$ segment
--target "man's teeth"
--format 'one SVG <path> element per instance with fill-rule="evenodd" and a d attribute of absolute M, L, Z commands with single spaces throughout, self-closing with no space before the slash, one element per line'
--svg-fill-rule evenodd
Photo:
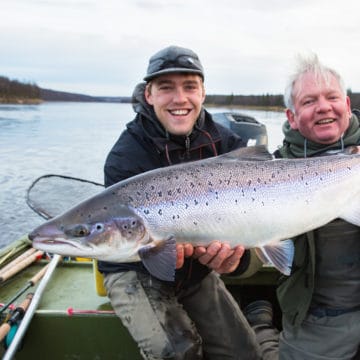
<path fill-rule="evenodd" d="M 181 109 L 177 110 L 172 110 L 169 112 L 173 115 L 187 115 L 189 112 L 189 110 L 184 110 Z"/>
<path fill-rule="evenodd" d="M 322 119 L 324 120 L 320 120 L 316 123 L 321 124 L 325 124 L 330 123 L 334 121 L 333 119 Z"/>

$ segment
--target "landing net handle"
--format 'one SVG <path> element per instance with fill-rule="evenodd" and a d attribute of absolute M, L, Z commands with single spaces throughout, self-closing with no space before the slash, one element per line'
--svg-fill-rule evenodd
<path fill-rule="evenodd" d="M 26 195 L 26 203 L 33 211 L 42 217 L 47 220 L 56 216 L 67 210 L 77 203 L 96 194 L 104 189 L 104 185 L 97 182 L 69 176 L 53 174 L 46 174 L 34 180 L 27 190 Z"/>

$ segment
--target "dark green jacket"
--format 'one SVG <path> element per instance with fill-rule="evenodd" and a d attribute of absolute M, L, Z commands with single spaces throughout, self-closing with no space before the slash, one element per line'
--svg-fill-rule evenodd
<path fill-rule="evenodd" d="M 315 241 L 324 227 L 301 235 L 294 239 L 295 253 L 291 275 L 288 277 L 282 277 L 277 292 L 278 299 L 283 315 L 292 324 L 296 327 L 300 326 L 307 314 L 310 306 L 314 290 L 314 285 L 316 262 Z M 297 131 L 291 129 L 286 121 L 283 127 L 285 137 L 283 146 L 274 153 L 275 157 L 294 158 L 302 158 L 305 153 L 308 157 L 326 155 L 334 151 L 343 150 L 347 147 L 360 144 L 360 134 L 359 121 L 357 117 L 353 115 L 348 129 L 342 138 L 338 142 L 328 146 L 322 146 L 308 141 Z M 337 220 L 336 226 L 338 226 L 340 232 L 350 226 L 347 222 Z"/>

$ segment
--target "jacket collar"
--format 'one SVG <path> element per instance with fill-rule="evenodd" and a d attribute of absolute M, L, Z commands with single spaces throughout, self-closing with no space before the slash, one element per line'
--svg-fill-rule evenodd
<path fill-rule="evenodd" d="M 329 145 L 319 144 L 311 141 L 302 136 L 298 130 L 293 130 L 287 120 L 283 125 L 282 129 L 285 136 L 283 142 L 283 146 L 278 149 L 282 157 L 289 158 L 298 158 L 316 156 L 337 150 L 342 150 L 346 147 L 360 144 L 360 130 L 358 118 L 353 114 L 350 119 L 350 125 L 342 137 L 336 142 Z"/>

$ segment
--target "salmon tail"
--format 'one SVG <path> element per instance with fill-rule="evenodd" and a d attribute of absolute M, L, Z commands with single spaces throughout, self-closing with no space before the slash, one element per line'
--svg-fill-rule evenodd
<path fill-rule="evenodd" d="M 294 244 L 292 240 L 288 239 L 275 243 L 277 244 L 265 245 L 255 249 L 257 255 L 262 262 L 269 264 L 273 266 L 286 276 L 290 275 L 291 271 L 292 264 L 294 256 Z"/>
<path fill-rule="evenodd" d="M 145 267 L 149 272 L 153 276 L 161 280 L 168 281 L 175 281 L 176 257 L 176 241 L 174 237 L 172 237 L 160 242 L 153 242 L 150 244 L 139 249 L 138 253 Z"/>

